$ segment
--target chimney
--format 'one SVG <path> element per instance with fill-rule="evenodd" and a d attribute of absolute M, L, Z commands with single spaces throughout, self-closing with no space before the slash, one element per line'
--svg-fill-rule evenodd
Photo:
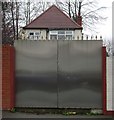
<path fill-rule="evenodd" d="M 82 26 L 82 22 L 81 9 L 81 3 L 83 2 L 79 2 L 79 6 L 78 15 L 76 19 L 77 24 L 81 26 Z"/>
<path fill-rule="evenodd" d="M 81 26 L 82 26 L 82 16 L 77 16 L 76 23 Z"/>

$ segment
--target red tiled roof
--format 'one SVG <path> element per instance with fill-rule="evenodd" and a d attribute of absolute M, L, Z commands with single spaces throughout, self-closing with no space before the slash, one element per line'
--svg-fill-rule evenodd
<path fill-rule="evenodd" d="M 58 8 L 54 5 L 53 5 L 49 8 L 43 13 L 29 24 L 23 28 L 27 29 L 32 28 L 32 29 L 35 28 L 33 29 L 37 28 L 41 28 L 56 29 L 62 28 L 65 29 L 63 28 L 70 29 L 82 29 L 82 27 L 75 22 L 65 14 Z"/>

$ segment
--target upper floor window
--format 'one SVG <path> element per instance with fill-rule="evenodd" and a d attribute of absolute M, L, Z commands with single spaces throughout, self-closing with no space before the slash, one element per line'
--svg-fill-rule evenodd
<path fill-rule="evenodd" d="M 53 31 L 49 31 L 49 39 L 52 40 L 72 40 L 73 38 L 73 31 L 69 30 L 64 31 L 66 30 L 61 30 L 55 31 L 57 30 L 51 30 Z"/>

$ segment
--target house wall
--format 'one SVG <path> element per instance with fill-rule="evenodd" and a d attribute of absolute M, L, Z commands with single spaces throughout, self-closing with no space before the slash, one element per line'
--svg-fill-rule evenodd
<path fill-rule="evenodd" d="M 74 39 L 77 40 L 78 40 L 77 38 L 79 37 L 79 41 L 80 39 L 81 41 L 82 31 L 80 30 L 75 30 L 74 33 Z"/>
<path fill-rule="evenodd" d="M 45 40 L 48 38 L 49 38 L 49 33 L 46 33 L 46 30 L 42 29 L 44 30 L 40 29 L 35 30 L 31 29 L 27 30 L 29 29 L 25 30 L 25 35 L 21 35 L 22 37 L 22 39 L 27 39 L 28 36 L 30 32 L 40 32 L 40 34 L 41 34 L 39 39 L 42 40 L 42 39 Z M 78 36 L 80 41 L 81 40 L 82 32 L 81 30 L 76 30 L 74 31 L 74 35 L 73 39 L 76 40 L 77 40 Z"/>

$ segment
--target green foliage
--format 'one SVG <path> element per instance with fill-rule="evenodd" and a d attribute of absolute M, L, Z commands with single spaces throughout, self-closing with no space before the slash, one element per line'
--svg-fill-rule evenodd
<path fill-rule="evenodd" d="M 16 108 L 12 108 L 11 110 L 10 108 L 10 112 L 15 113 L 16 112 Z"/>
<path fill-rule="evenodd" d="M 68 112 L 66 111 L 61 114 L 68 116 L 69 115 L 76 115 L 76 112 Z"/>

